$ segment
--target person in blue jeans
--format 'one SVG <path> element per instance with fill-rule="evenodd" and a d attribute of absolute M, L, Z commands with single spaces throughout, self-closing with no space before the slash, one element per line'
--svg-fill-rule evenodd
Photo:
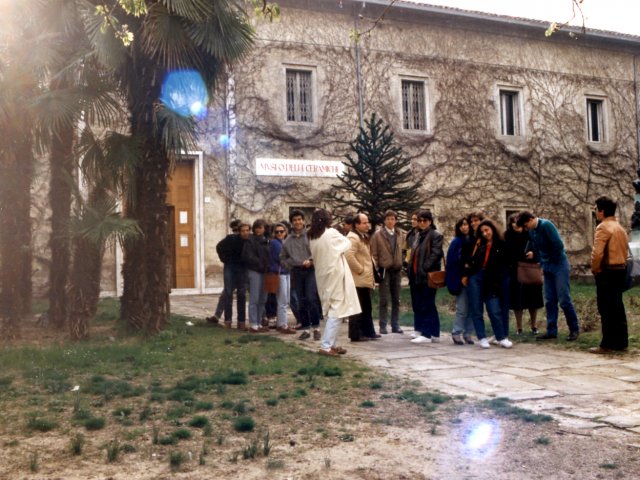
<path fill-rule="evenodd" d="M 579 336 L 579 323 L 570 292 L 570 267 L 563 243 L 556 227 L 551 221 L 536 217 L 530 212 L 524 211 L 518 215 L 517 225 L 529 232 L 533 249 L 526 254 L 528 258 L 533 258 L 535 254 L 540 259 L 544 280 L 544 294 L 547 323 L 547 330 L 545 334 L 537 336 L 537 340 L 545 340 L 556 339 L 558 335 L 558 324 L 559 306 L 563 311 L 569 330 L 567 341 L 576 341 Z"/>
<path fill-rule="evenodd" d="M 486 335 L 483 314 L 486 307 L 496 341 L 502 348 L 512 348 L 512 343 L 508 338 L 508 319 L 504 314 L 504 279 L 507 274 L 507 265 L 508 261 L 506 245 L 494 223 L 490 220 L 484 220 L 479 225 L 476 231 L 476 241 L 462 279 L 462 284 L 467 287 L 469 310 L 481 348 L 490 348 L 490 342 Z"/>
<path fill-rule="evenodd" d="M 473 344 L 474 342 L 471 337 L 474 332 L 474 328 L 472 320 L 468 312 L 468 300 L 467 287 L 462 285 L 462 279 L 465 267 L 465 257 L 464 253 L 467 249 L 468 244 L 472 241 L 470 234 L 470 225 L 467 218 L 463 217 L 456 222 L 455 227 L 455 237 L 451 242 L 448 249 L 446 259 L 446 285 L 450 294 L 456 296 L 456 311 L 452 329 L 452 339 L 455 345 Z"/>

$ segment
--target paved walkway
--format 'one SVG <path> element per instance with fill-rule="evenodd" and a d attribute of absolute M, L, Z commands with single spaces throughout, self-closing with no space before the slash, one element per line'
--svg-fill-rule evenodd
<path fill-rule="evenodd" d="M 350 343 L 347 337 L 347 327 L 341 328 L 339 344 L 348 349 L 348 357 L 385 371 L 392 375 L 419 381 L 426 387 L 437 389 L 448 394 L 460 394 L 477 399 L 507 397 L 524 408 L 551 415 L 559 421 L 561 427 L 570 431 L 587 434 L 595 429 L 610 430 L 612 434 L 629 434 L 629 442 L 640 445 L 640 403 L 640 358 L 633 356 L 597 356 L 592 354 L 558 349 L 536 344 L 515 344 L 511 351 L 496 347 L 485 350 L 476 345 L 455 346 L 451 341 L 450 335 L 443 333 L 441 344 L 410 344 L 411 328 L 404 328 L 404 335 L 393 334 L 385 335 L 377 342 Z M 203 319 L 211 314 L 217 302 L 216 295 L 197 296 L 171 296 L 172 312 Z M 317 349 L 318 342 L 298 341 L 294 335 L 280 335 L 282 339 L 295 342 L 310 349 Z"/>

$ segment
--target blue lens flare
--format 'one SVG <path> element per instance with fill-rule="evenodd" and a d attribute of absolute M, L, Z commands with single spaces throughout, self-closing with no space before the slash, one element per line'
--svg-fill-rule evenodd
<path fill-rule="evenodd" d="M 207 90 L 204 82 L 201 76 L 198 72 L 191 70 L 172 71 L 166 76 L 162 86 L 160 99 L 166 107 L 184 117 L 194 117 L 197 119 L 201 119 L 205 117 L 207 112 L 208 98 Z"/>
<path fill-rule="evenodd" d="M 226 149 L 228 148 L 230 144 L 230 140 L 229 136 L 225 134 L 221 134 L 220 136 L 219 134 L 218 142 L 222 148 Z"/>
<path fill-rule="evenodd" d="M 464 440 L 462 448 L 465 456 L 476 459 L 486 458 L 493 454 L 501 439 L 501 430 L 498 422 L 491 420 L 484 420 L 471 423 L 465 429 L 464 436 Z"/>

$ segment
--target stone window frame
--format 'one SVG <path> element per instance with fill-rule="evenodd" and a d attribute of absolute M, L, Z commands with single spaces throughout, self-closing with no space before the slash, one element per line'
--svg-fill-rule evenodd
<path fill-rule="evenodd" d="M 429 78 L 405 75 L 399 76 L 400 117 L 401 121 L 401 128 L 403 132 L 412 133 L 420 133 L 422 134 L 431 132 L 430 103 Z M 413 112 L 407 112 L 404 98 L 405 84 L 418 86 L 422 87 L 422 97 L 421 113 L 423 117 L 419 121 L 423 122 L 422 128 L 416 128 L 415 124 L 408 125 L 405 119 L 409 122 L 413 123 L 410 118 L 405 118 Z M 412 98 L 412 105 L 415 99 Z M 412 92 L 415 89 L 411 88 Z"/>
<path fill-rule="evenodd" d="M 607 105 L 608 107 L 607 97 L 603 95 L 590 94 L 586 94 L 584 98 L 585 118 L 586 141 L 590 144 L 602 145 L 607 143 L 608 137 L 608 124 Z M 599 130 L 597 139 L 594 139 L 592 125 L 592 117 L 593 111 L 590 105 L 596 105 L 600 107 L 597 108 L 599 117 L 597 123 Z"/>
<path fill-rule="evenodd" d="M 314 126 L 318 123 L 317 86 L 317 66 L 288 63 L 283 65 L 284 98 L 283 107 L 283 118 L 287 125 L 308 126 Z M 310 94 L 309 105 L 311 112 L 311 120 L 289 120 L 289 98 L 288 77 L 290 72 L 310 73 Z"/>
<path fill-rule="evenodd" d="M 524 90 L 522 86 L 503 84 L 497 84 L 497 91 L 498 133 L 503 138 L 524 138 L 526 134 L 525 125 Z M 515 100 L 511 105 L 510 111 L 505 111 L 505 102 L 506 94 L 515 94 Z M 507 116 L 511 118 L 513 125 L 513 133 L 507 133 L 512 129 L 509 129 L 506 120 L 508 120 Z"/>

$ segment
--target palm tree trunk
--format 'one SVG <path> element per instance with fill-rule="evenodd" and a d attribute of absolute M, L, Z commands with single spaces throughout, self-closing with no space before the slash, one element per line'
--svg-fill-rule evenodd
<path fill-rule="evenodd" d="M 30 311 L 31 295 L 31 244 L 30 191 L 32 177 L 33 157 L 30 139 L 15 132 L 5 132 L 11 138 L 18 139 L 14 144 L 14 149 L 6 149 L 0 159 L 3 173 L 0 177 L 0 256 L 2 260 L 0 264 L 0 314 L 2 320 L 0 338 L 16 338 L 20 336 L 20 326 L 21 314 Z"/>
<path fill-rule="evenodd" d="M 139 72 L 132 76 L 130 103 L 132 135 L 145 140 L 144 155 L 140 167 L 136 170 L 135 189 L 136 200 L 125 209 L 126 216 L 138 222 L 141 234 L 138 238 L 125 243 L 123 271 L 124 288 L 121 300 L 121 317 L 133 328 L 151 334 L 161 331 L 167 326 L 169 319 L 169 285 L 167 273 L 168 251 L 168 218 L 166 204 L 167 181 L 169 166 L 168 155 L 157 132 L 157 127 L 154 123 L 155 99 L 159 98 L 160 88 L 156 78 L 163 78 L 163 72 L 153 67 L 137 65 Z M 140 89 L 145 85 L 155 85 L 155 88 Z"/>
<path fill-rule="evenodd" d="M 51 234 L 50 238 L 51 262 L 49 277 L 49 318 L 52 325 L 57 329 L 64 329 L 67 318 L 67 286 L 69 274 L 70 255 L 69 224 L 71 208 L 71 187 L 73 179 L 73 170 L 74 162 L 72 151 L 74 132 L 74 128 L 67 128 L 52 137 L 50 160 L 51 170 L 50 190 L 49 194 L 52 213 L 51 218 Z"/>
<path fill-rule="evenodd" d="M 16 277 L 18 300 L 20 304 L 20 313 L 25 314 L 31 313 L 32 291 L 32 261 L 33 257 L 32 246 L 31 201 L 31 185 L 33 178 L 33 170 L 34 162 L 31 139 L 26 139 L 18 145 L 17 165 L 18 173 L 16 179 L 16 191 L 14 197 L 14 206 L 18 220 L 16 224 L 16 234 L 20 248 L 15 254 L 19 257 L 20 267 Z"/>
<path fill-rule="evenodd" d="M 166 270 L 168 258 L 168 223 L 166 198 L 168 161 L 166 155 L 158 145 L 149 145 L 146 150 L 147 153 L 138 172 L 138 181 L 136 206 L 127 212 L 127 216 L 138 221 L 141 232 L 139 238 L 125 242 L 123 271 L 124 287 L 121 299 L 121 316 L 132 328 L 152 334 L 163 330 L 168 322 L 168 299 L 169 285 Z"/>
<path fill-rule="evenodd" d="M 73 240 L 74 259 L 70 277 L 68 327 L 71 340 L 83 340 L 89 338 L 89 320 L 96 314 L 100 288 L 101 267 L 103 254 L 102 248 L 89 240 L 80 237 Z"/>

